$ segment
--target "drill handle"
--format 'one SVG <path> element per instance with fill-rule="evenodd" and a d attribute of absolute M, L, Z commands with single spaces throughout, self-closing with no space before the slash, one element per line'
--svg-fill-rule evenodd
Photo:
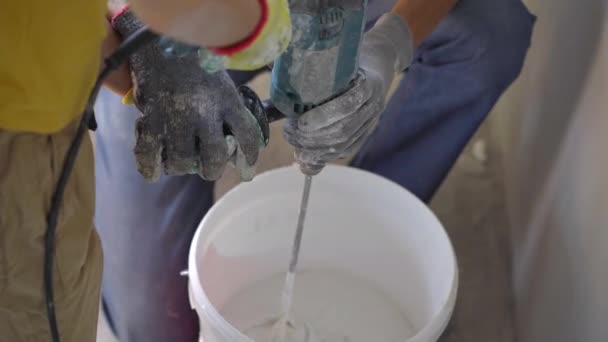
<path fill-rule="evenodd" d="M 262 102 L 255 92 L 250 88 L 243 85 L 238 90 L 245 105 L 258 122 L 266 145 L 268 144 L 270 132 L 269 125 L 271 123 L 285 118 L 285 115 L 274 106 L 270 100 L 267 100 Z"/>
<path fill-rule="evenodd" d="M 275 107 L 271 100 L 261 101 L 255 92 L 245 85 L 238 88 L 241 95 L 246 106 L 255 117 L 257 119 L 264 137 L 265 144 L 267 145 L 269 141 L 269 124 L 271 123 L 286 118 L 285 114 Z M 300 168 L 305 175 L 316 175 L 322 170 L 325 165 L 322 163 L 320 164 L 312 164 L 300 165 Z"/>

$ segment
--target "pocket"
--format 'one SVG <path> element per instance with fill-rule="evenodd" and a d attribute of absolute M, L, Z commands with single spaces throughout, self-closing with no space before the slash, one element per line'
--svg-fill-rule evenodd
<path fill-rule="evenodd" d="M 10 133 L 0 130 L 0 293 L 7 300 L 15 300 L 14 296 L 26 293 L 32 288 L 24 289 L 24 286 L 36 287 L 37 282 L 42 276 L 42 241 L 39 241 L 46 231 L 46 217 L 45 200 L 46 196 L 50 197 L 51 178 L 49 172 L 49 161 L 48 136 L 25 133 Z"/>
<path fill-rule="evenodd" d="M 57 293 L 69 293 L 73 290 L 83 286 L 83 272 L 85 272 L 91 257 L 91 248 L 95 247 L 96 239 L 93 225 L 94 205 L 94 180 L 93 151 L 89 137 L 85 136 L 65 190 L 61 205 L 60 214 L 55 233 L 55 261 L 57 269 L 56 277 L 58 282 Z M 77 125 L 54 135 L 51 139 L 52 149 L 52 166 L 53 180 L 59 178 L 63 168 L 62 162 L 70 146 L 75 129 Z M 55 190 L 54 186 L 51 191 Z"/>

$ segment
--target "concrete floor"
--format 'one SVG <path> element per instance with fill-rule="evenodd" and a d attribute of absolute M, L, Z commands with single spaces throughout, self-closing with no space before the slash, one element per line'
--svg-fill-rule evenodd
<path fill-rule="evenodd" d="M 458 260 L 460 271 L 459 297 L 453 318 L 440 342 L 507 342 L 514 341 L 510 279 L 510 265 L 509 226 L 505 210 L 503 180 L 501 172 L 501 158 L 489 128 L 483 126 L 461 157 L 435 197 L 431 207 L 443 223 L 453 242 Z M 258 172 L 293 163 L 292 151 L 282 139 L 281 126 L 278 122 L 272 128 L 271 143 L 262 154 Z M 220 196 L 239 181 L 234 172 L 228 171 L 224 178 L 218 183 L 216 196 Z M 115 342 L 101 317 L 98 342 Z M 267 88 L 267 77 L 261 77 L 252 83 L 262 98 L 266 95 L 263 90 Z"/>

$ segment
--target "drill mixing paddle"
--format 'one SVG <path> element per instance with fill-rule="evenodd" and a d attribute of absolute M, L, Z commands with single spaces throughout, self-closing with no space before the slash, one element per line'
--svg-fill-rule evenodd
<path fill-rule="evenodd" d="M 321 1 L 315 0 L 290 0 L 290 9 L 293 26 L 293 39 L 287 51 L 275 62 L 272 74 L 271 99 L 274 106 L 292 120 L 313 108 L 330 100 L 350 89 L 358 71 L 358 52 L 361 45 L 365 22 L 366 0 Z M 319 174 L 324 166 L 324 163 L 312 163 L 299 161 L 302 172 L 305 176 L 304 186 L 294 241 L 283 293 L 281 317 L 272 329 L 272 342 L 283 342 L 292 341 L 288 337 L 303 331 L 311 337 L 310 330 L 295 325 L 291 314 L 295 279 L 313 175 Z"/>
<path fill-rule="evenodd" d="M 293 301 L 293 295 L 295 283 L 295 278 L 303 233 L 304 224 L 306 216 L 312 182 L 312 175 L 306 175 L 304 186 L 299 212 L 295 236 L 288 270 L 282 295 L 282 315 L 275 325 L 272 330 L 272 342 L 284 342 L 288 333 L 287 330 L 297 327 L 293 323 L 290 318 Z"/>

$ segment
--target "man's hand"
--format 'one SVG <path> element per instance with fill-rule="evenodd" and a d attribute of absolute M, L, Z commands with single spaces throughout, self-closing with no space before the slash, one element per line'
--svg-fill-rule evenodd
<path fill-rule="evenodd" d="M 244 105 L 232 81 L 225 72 L 206 74 L 199 66 L 198 57 L 194 55 L 173 58 L 165 56 L 157 42 L 144 47 L 129 59 L 134 88 L 134 102 L 144 115 L 137 121 L 135 153 L 139 172 L 148 180 L 157 180 L 162 172 L 171 175 L 195 173 L 208 180 L 216 180 L 222 175 L 225 165 L 232 159 L 232 152 L 236 153 L 235 163 L 240 167 L 242 178 L 249 179 L 253 178 L 253 168 L 257 160 L 259 149 L 263 144 L 263 137 L 257 121 Z M 127 37 L 143 25 L 127 10 L 114 19 L 113 26 L 123 37 Z M 233 135 L 234 139 L 226 138 L 226 134 Z"/>
<path fill-rule="evenodd" d="M 385 107 L 387 93 L 396 73 L 404 70 L 410 63 L 413 55 L 412 38 L 406 22 L 399 16 L 393 13 L 389 13 L 380 18 L 377 24 L 364 37 L 360 53 L 360 72 L 353 87 L 343 95 L 304 114 L 298 119 L 288 120 L 285 127 L 285 135 L 287 140 L 296 147 L 296 159 L 303 164 L 316 165 L 354 156 L 375 128 Z"/>

